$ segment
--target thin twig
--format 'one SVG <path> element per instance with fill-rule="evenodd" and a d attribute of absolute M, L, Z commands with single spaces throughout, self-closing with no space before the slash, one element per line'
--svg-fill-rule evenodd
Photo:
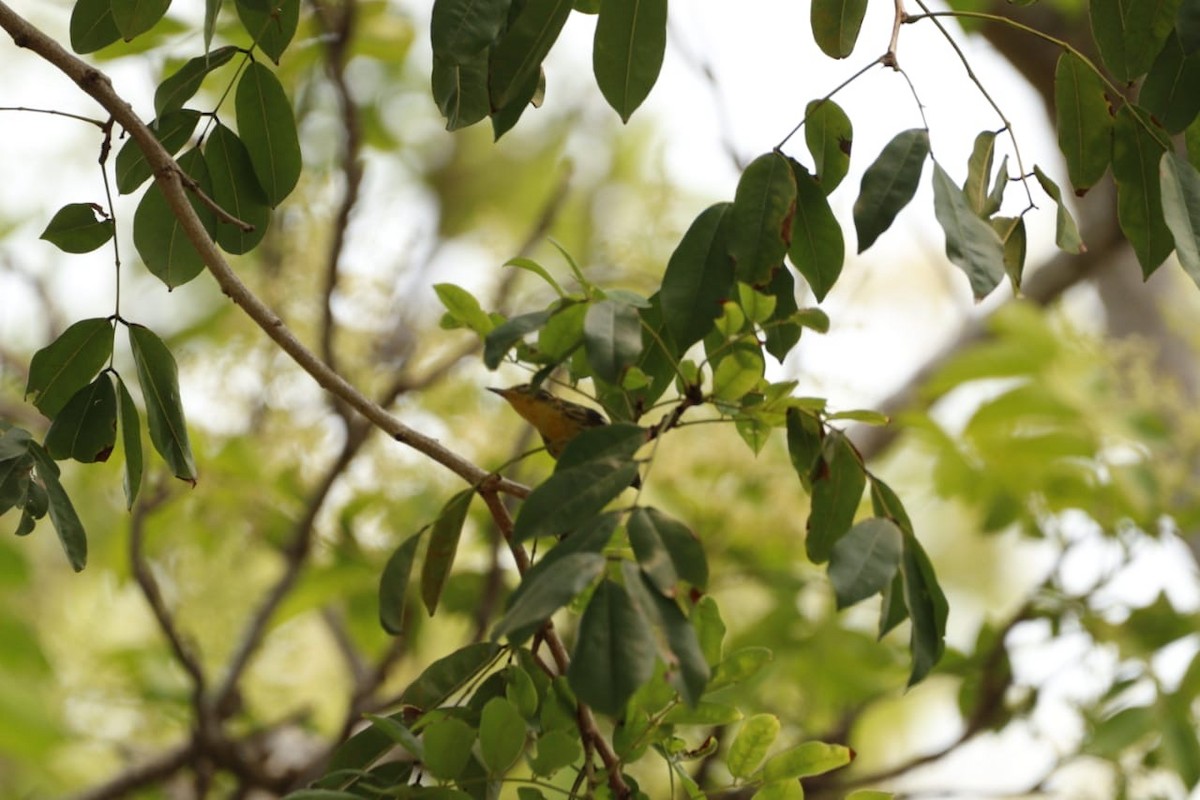
<path fill-rule="evenodd" d="M 73 800 L 118 800 L 129 797 L 137 790 L 160 783 L 186 767 L 196 755 L 197 749 L 194 743 L 190 741 L 185 744 L 168 750 L 141 764 L 132 766 L 124 770 L 111 780 L 87 790 L 75 796 Z"/>

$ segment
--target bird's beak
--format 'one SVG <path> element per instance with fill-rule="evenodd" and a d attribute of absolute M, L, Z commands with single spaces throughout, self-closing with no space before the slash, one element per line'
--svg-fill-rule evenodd
<path fill-rule="evenodd" d="M 506 390 L 504 389 L 492 387 L 487 387 L 487 390 L 502 396 L 504 396 Z"/>

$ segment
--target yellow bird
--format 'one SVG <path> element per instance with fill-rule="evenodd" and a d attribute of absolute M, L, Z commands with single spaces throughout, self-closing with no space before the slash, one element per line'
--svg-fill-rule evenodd
<path fill-rule="evenodd" d="M 528 384 L 523 384 L 507 388 L 488 388 L 505 399 L 515 411 L 530 423 L 540 435 L 549 454 L 556 460 L 570 441 L 584 430 L 609 424 L 607 419 L 598 412 L 588 407 L 562 399 L 544 390 Z"/>

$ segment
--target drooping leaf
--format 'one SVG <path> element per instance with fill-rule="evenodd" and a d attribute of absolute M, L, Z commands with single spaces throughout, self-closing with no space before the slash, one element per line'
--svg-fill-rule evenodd
<path fill-rule="evenodd" d="M 846 535 L 835 544 L 831 552 L 828 575 L 835 592 L 838 608 L 843 609 L 886 589 L 897 573 L 902 549 L 902 532 L 893 522 L 885 518 L 871 518 L 854 525 Z"/>
<path fill-rule="evenodd" d="M 687 526 L 654 507 L 639 507 L 632 512 L 627 524 L 633 549 L 643 569 L 662 593 L 669 597 L 674 596 L 677 580 L 681 579 L 701 590 L 707 589 L 708 567 L 703 547 L 696 535 Z"/>
<path fill-rule="evenodd" d="M 851 121 L 842 108 L 832 100 L 811 101 L 806 108 L 805 138 L 808 149 L 811 154 L 819 184 L 826 195 L 832 194 L 848 172 L 853 139 L 853 131 Z"/>
<path fill-rule="evenodd" d="M 930 560 L 915 536 L 905 531 L 900 571 L 903 582 L 905 604 L 912 622 L 910 646 L 914 663 L 907 685 L 911 686 L 924 679 L 941 658 L 944 651 L 945 626 L 948 614 L 948 603 L 938 583 Z"/>
<path fill-rule="evenodd" d="M 127 509 L 131 509 L 139 491 L 143 472 L 143 457 L 140 422 L 140 416 L 129 391 L 124 382 L 119 376 L 114 376 L 117 384 L 118 418 L 124 452 L 123 486 L 127 504 Z"/>
<path fill-rule="evenodd" d="M 1161 3 L 1150 0 L 1088 0 L 1094 38 L 1105 65 L 1119 81 L 1130 82 L 1147 71 L 1173 27 L 1179 0 L 1167 0 Z"/>
<path fill-rule="evenodd" d="M 155 183 L 148 188 L 135 210 L 133 225 L 134 244 L 148 270 L 171 289 L 193 280 L 204 270 L 204 263 L 166 199 L 159 185 Z M 179 168 L 204 192 L 211 195 L 211 183 L 203 157 L 198 148 L 192 148 L 178 159 Z M 188 198 L 205 231 L 211 236 L 216 232 L 216 214 L 193 195 Z"/>
<path fill-rule="evenodd" d="M 967 275 L 975 298 L 980 300 L 992 291 L 1005 276 L 1002 243 L 992 227 L 973 212 L 964 194 L 936 162 L 933 177 L 935 214 L 945 234 L 945 248 L 947 257 Z"/>
<path fill-rule="evenodd" d="M 173 112 L 180 110 L 183 106 L 200 88 L 205 77 L 211 72 L 229 62 L 238 51 L 236 47 L 224 46 L 189 60 L 175 72 L 160 83 L 155 92 L 154 103 L 156 117 L 161 120 L 165 119 Z"/>
<path fill-rule="evenodd" d="M 610 383 L 619 383 L 624 372 L 639 359 L 642 348 L 642 334 L 640 318 L 636 309 L 631 306 L 611 300 L 589 304 L 583 324 L 584 345 L 589 363 L 597 376 Z"/>
<path fill-rule="evenodd" d="M 1197 116 L 1200 111 L 1200 93 L 1195 90 L 1200 84 L 1200 51 L 1186 54 L 1179 36 L 1173 32 L 1168 38 L 1161 52 L 1155 60 L 1139 92 L 1138 102 L 1159 120 L 1167 132 L 1176 134 L 1184 130 Z"/>
<path fill-rule="evenodd" d="M 88 384 L 111 356 L 113 351 L 114 329 L 111 321 L 104 318 L 90 318 L 72 324 L 51 344 L 35 353 L 31 361 L 28 381 L 25 393 L 33 396 L 32 403 L 48 418 L 53 419 L 75 393 Z"/>
<path fill-rule="evenodd" d="M 386 632 L 394 636 L 405 633 L 405 612 L 407 605 L 407 594 L 417 548 L 425 531 L 423 530 L 407 538 L 391 555 L 382 572 L 379 585 L 379 617 L 381 625 Z"/>
<path fill-rule="evenodd" d="M 739 180 L 732 209 L 728 244 L 729 254 L 735 261 L 737 279 L 752 286 L 765 284 L 780 266 L 791 234 L 789 222 L 796 204 L 796 182 L 787 158 L 778 152 L 771 152 L 758 157 L 744 170 Z"/>
<path fill-rule="evenodd" d="M 1023 277 L 1023 270 L 1026 254 L 1026 233 L 1023 217 L 1002 217 L 996 216 L 989 221 L 1004 245 L 1004 261 L 1005 269 L 1015 293 L 1019 293 Z"/>
<path fill-rule="evenodd" d="M 599 584 L 584 611 L 567 675 L 569 683 L 579 699 L 599 712 L 615 716 L 619 714 L 635 691 L 649 680 L 654 671 L 655 643 L 645 618 L 635 607 L 623 586 L 606 579 Z"/>
<path fill-rule="evenodd" d="M 117 420 L 117 402 L 111 379 L 107 374 L 101 374 L 96 379 L 76 393 L 61 410 L 47 432 L 44 446 L 50 456 L 58 460 L 72 458 L 83 463 L 103 462 L 107 460 L 115 444 Z"/>
<path fill-rule="evenodd" d="M 729 203 L 718 203 L 703 211 L 691 225 L 670 258 L 663 279 L 660 295 L 663 319 L 680 353 L 706 335 L 721 312 L 723 302 L 732 294 L 734 279 L 734 264 L 729 254 L 727 243 L 727 229 L 733 205 Z"/>
<path fill-rule="evenodd" d="M 1079 233 L 1076 222 L 1064 203 L 1060 188 L 1039 167 L 1035 166 L 1034 171 L 1037 180 L 1047 194 L 1056 204 L 1056 244 L 1062 251 L 1078 254 L 1086 250 Z"/>
<path fill-rule="evenodd" d="M 646 431 L 639 426 L 627 423 L 615 423 L 596 427 L 585 430 L 569 441 L 558 458 L 556 470 L 564 470 L 583 464 L 607 459 L 630 460 L 646 441 Z"/>
<path fill-rule="evenodd" d="M 536 488 L 524 502 L 514 524 L 513 540 L 519 542 L 539 537 L 561 534 L 574 528 L 595 514 L 630 485 L 637 473 L 637 466 L 633 461 L 616 458 L 605 458 L 562 469 L 558 467 L 548 480 Z"/>
<path fill-rule="evenodd" d="M 442 509 L 432 526 L 429 544 L 422 567 L 421 580 L 422 599 L 429 614 L 434 614 L 447 578 L 454 562 L 467 512 L 475 493 L 472 487 L 453 496 Z"/>
<path fill-rule="evenodd" d="M 112 220 L 102 215 L 102 219 L 97 219 L 96 215 L 100 208 L 90 203 L 73 203 L 64 206 L 56 212 L 39 238 L 48 241 L 64 252 L 78 254 L 90 252 L 100 247 L 112 238 L 114 229 Z"/>
<path fill-rule="evenodd" d="M 170 0 L 110 0 L 113 20 L 123 39 L 128 42 L 137 36 L 150 30 L 165 14 L 170 4 Z"/>
<path fill-rule="evenodd" d="M 811 7 L 811 28 L 816 42 L 823 52 L 831 58 L 840 59 L 850 55 L 856 43 L 867 6 L 867 0 L 813 0 Z"/>
<path fill-rule="evenodd" d="M 656 82 L 662 64 L 666 43 L 667 17 L 667 0 L 629 0 L 625 2 L 601 3 L 596 26 L 593 47 L 593 69 L 597 84 L 608 103 L 625 123 L 645 99 Z"/>
<path fill-rule="evenodd" d="M 129 324 L 128 329 L 129 339 L 143 395 L 151 441 L 176 477 L 194 484 L 196 477 L 196 470 L 190 446 L 179 390 L 176 362 L 164 342 L 149 329 L 141 325 Z"/>
<path fill-rule="evenodd" d="M 818 418 L 797 408 L 793 407 L 786 410 L 787 441 L 790 460 L 805 490 L 811 492 L 813 480 L 820 461 L 824 438 L 824 427 Z"/>
<path fill-rule="evenodd" d="M 823 563 L 829 559 L 834 546 L 850 529 L 866 483 L 864 467 L 853 447 L 843 433 L 832 428 L 825 436 L 822 445 L 821 456 L 814 469 L 812 480 L 812 504 L 807 526 L 806 551 L 809 559 L 814 563 Z"/>
<path fill-rule="evenodd" d="M 1081 195 L 1102 178 L 1111 161 L 1113 120 L 1102 79 L 1081 58 L 1065 51 L 1058 59 L 1054 82 L 1056 122 L 1059 147 L 1066 160 L 1069 178 L 1077 194 Z"/>
<path fill-rule="evenodd" d="M 1173 152 L 1164 152 L 1160 162 L 1160 181 L 1165 221 L 1172 234 L 1180 263 L 1191 278 L 1200 285 L 1200 172 L 1185 159 Z"/>
<path fill-rule="evenodd" d="M 976 136 L 971 156 L 968 162 L 968 174 L 963 186 L 963 193 L 968 203 L 977 215 L 985 218 L 989 215 L 985 213 L 989 199 L 989 186 L 994 158 L 996 133 L 992 131 L 983 131 Z"/>
<path fill-rule="evenodd" d="M 77 0 L 73 7 L 69 25 L 69 36 L 72 49 L 78 54 L 83 55 L 91 53 L 117 41 L 122 37 L 113 16 L 111 0 Z"/>
<path fill-rule="evenodd" d="M 1169 255 L 1175 244 L 1164 220 L 1159 175 L 1159 161 L 1166 148 L 1156 135 L 1145 127 L 1148 123 L 1137 115 L 1129 105 L 1124 105 L 1117 113 L 1114 131 L 1113 160 L 1113 174 L 1117 187 L 1118 220 L 1122 231 L 1133 247 L 1145 277 L 1149 277 Z"/>
<path fill-rule="evenodd" d="M 556 40 L 571 10 L 571 0 L 526 0 L 516 17 L 491 50 L 488 68 L 490 105 L 494 109 L 504 108 L 520 92 L 537 73 L 540 66 Z"/>
<path fill-rule="evenodd" d="M 430 710 L 441 705 L 496 658 L 502 647 L 491 642 L 476 642 L 459 649 L 435 661 L 426 668 L 418 678 L 401 693 L 397 704 L 411 706 L 421 710 Z"/>
<path fill-rule="evenodd" d="M 259 49 L 271 59 L 274 63 L 278 64 L 284 52 L 293 39 L 298 28 L 300 4 L 300 0 L 267 0 L 263 3 L 236 0 L 237 12 L 244 28 L 250 35 Z"/>
<path fill-rule="evenodd" d="M 275 207 L 293 190 L 299 179 L 302 163 L 296 124 L 291 104 L 278 79 L 270 69 L 258 62 L 247 66 L 239 80 L 235 95 L 235 107 L 240 137 L 244 144 L 254 171 L 270 205 Z"/>
<path fill-rule="evenodd" d="M 446 130 L 453 131 L 473 124 L 487 117 L 490 111 L 490 103 L 488 95 L 488 54 L 486 50 L 479 52 L 475 57 L 459 63 L 435 55 L 431 76 L 432 94 L 439 110 L 446 121 Z"/>
<path fill-rule="evenodd" d="M 136 140 L 130 138 L 117 153 L 115 164 L 115 181 L 120 194 L 127 194 L 134 191 L 154 174 Z M 193 132 L 200 117 L 200 113 L 192 109 L 183 109 L 170 112 L 151 123 L 150 127 L 166 151 L 174 156 L 187 142 Z"/>
<path fill-rule="evenodd" d="M 791 164 L 796 181 L 797 195 L 795 210 L 791 222 L 791 239 L 788 249 L 788 256 L 792 263 L 809 284 L 818 302 L 823 300 L 840 275 L 844 260 L 844 241 L 841 228 L 820 185 L 799 163 L 793 160 Z"/>
<path fill-rule="evenodd" d="M 59 468 L 41 446 L 31 441 L 28 446 L 30 454 L 33 458 L 39 479 L 45 490 L 48 512 L 61 544 L 73 569 L 77 572 L 82 571 L 86 565 L 87 557 L 87 543 L 85 530 L 65 490 L 59 480 Z"/>
<path fill-rule="evenodd" d="M 265 195 L 254 172 L 250 157 L 243 143 L 233 131 L 218 122 L 207 136 L 204 154 L 212 188 L 212 199 L 224 210 L 237 219 L 254 226 L 250 232 L 222 220 L 217 221 L 216 241 L 221 248 L 232 254 L 242 254 L 254 249 L 265 235 L 271 212 Z"/>
<path fill-rule="evenodd" d="M 624 560 L 622 567 L 625 586 L 638 610 L 660 632 L 659 649 L 668 669 L 668 681 L 679 693 L 685 703 L 693 709 L 699 705 L 711 673 L 695 630 L 675 600 L 661 593 L 647 575 L 633 563 Z"/>
<path fill-rule="evenodd" d="M 531 106 L 540 105 L 540 98 L 544 96 L 545 86 L 545 76 L 544 71 L 540 66 L 537 71 L 529 76 L 524 85 L 517 89 L 505 105 L 491 110 L 491 116 L 494 140 L 498 141 L 503 135 L 514 127 L 527 108 Z"/>
<path fill-rule="evenodd" d="M 910 202 L 918 187 L 930 146 L 928 130 L 911 129 L 896 135 L 864 173 L 858 197 L 854 205 L 853 214 L 858 241 L 858 252 L 862 253 L 874 243 L 879 236 L 891 226 L 899 212 Z"/>
<path fill-rule="evenodd" d="M 217 20 L 219 15 L 223 0 L 205 0 L 204 39 L 205 53 L 209 52 L 213 38 L 215 34 Z"/>
<path fill-rule="evenodd" d="M 773 273 L 770 284 L 766 288 L 767 293 L 775 299 L 775 309 L 771 316 L 763 326 L 765 342 L 764 347 L 771 356 L 782 363 L 784 359 L 801 338 L 803 326 L 791 320 L 792 315 L 798 311 L 795 295 L 795 283 L 789 268 L 782 266 Z"/>
<path fill-rule="evenodd" d="M 430 24 L 430 37 L 434 57 L 453 64 L 461 64 L 474 59 L 496 40 L 507 19 L 511 0 L 434 0 Z"/>

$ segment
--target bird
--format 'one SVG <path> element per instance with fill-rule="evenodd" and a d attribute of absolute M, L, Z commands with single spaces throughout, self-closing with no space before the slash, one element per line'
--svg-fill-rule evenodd
<path fill-rule="evenodd" d="M 488 388 L 505 399 L 517 413 L 530 423 L 540 435 L 548 453 L 557 460 L 569 442 L 584 430 L 607 425 L 608 421 L 602 414 L 586 406 L 561 399 L 547 391 L 531 384 L 522 384 L 507 388 Z"/>

